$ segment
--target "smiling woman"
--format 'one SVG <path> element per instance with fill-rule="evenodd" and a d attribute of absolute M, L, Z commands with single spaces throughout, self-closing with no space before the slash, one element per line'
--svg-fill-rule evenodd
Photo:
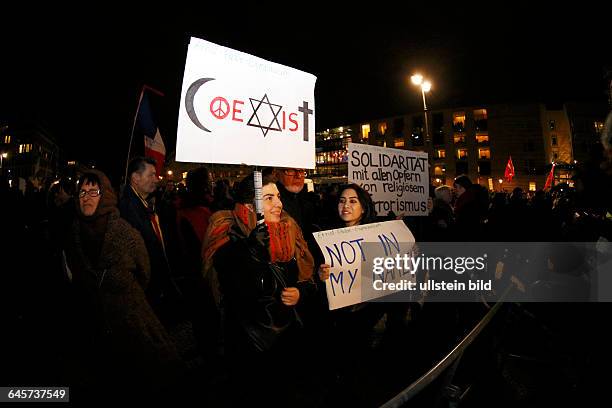
<path fill-rule="evenodd" d="M 212 215 L 203 245 L 204 275 L 212 284 L 218 280 L 223 302 L 226 353 L 232 365 L 232 381 L 238 402 L 244 403 L 259 395 L 266 399 L 270 396 L 259 393 L 266 383 L 275 384 L 292 379 L 299 364 L 296 341 L 301 327 L 300 311 L 316 287 L 312 279 L 314 262 L 302 233 L 296 222 L 284 212 L 275 178 L 264 173 L 262 184 L 264 223 L 258 223 L 253 203 L 255 195 L 253 176 L 249 176 L 240 182 L 237 195 L 238 202 L 233 211 L 219 211 Z M 286 387 L 276 386 L 280 390 Z"/>

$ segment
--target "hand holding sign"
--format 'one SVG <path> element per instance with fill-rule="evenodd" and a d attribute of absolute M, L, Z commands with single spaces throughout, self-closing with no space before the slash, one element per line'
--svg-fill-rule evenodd
<path fill-rule="evenodd" d="M 320 265 L 318 273 L 320 280 L 323 281 L 328 280 L 330 276 L 330 265 L 325 264 L 321 264 L 323 265 Z"/>
<path fill-rule="evenodd" d="M 324 255 L 326 263 L 319 267 L 319 277 L 326 282 L 326 289 L 330 310 L 364 302 L 384 295 L 384 293 L 375 293 L 371 284 L 376 278 L 389 282 L 407 277 L 406 276 L 387 274 L 377 275 L 373 273 L 373 259 L 380 256 L 391 257 L 411 251 L 415 241 L 413 235 L 402 221 L 389 221 L 387 222 L 369 224 L 313 233 L 314 237 Z"/>

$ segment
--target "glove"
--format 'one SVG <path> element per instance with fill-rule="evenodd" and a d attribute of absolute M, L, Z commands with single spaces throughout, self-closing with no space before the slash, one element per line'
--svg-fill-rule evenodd
<path fill-rule="evenodd" d="M 270 237 L 268 229 L 266 223 L 261 223 L 256 226 L 251 232 L 248 238 L 247 237 L 247 242 L 252 254 L 261 261 L 267 262 L 270 260 L 269 251 L 269 247 Z"/>

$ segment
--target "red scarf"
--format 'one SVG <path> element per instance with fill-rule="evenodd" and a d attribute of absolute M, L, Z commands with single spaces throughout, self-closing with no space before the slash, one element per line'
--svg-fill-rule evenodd
<path fill-rule="evenodd" d="M 295 251 L 295 237 L 292 238 L 289 232 L 289 223 L 286 219 L 276 223 L 270 223 L 266 221 L 270 237 L 270 245 L 269 249 L 270 253 L 270 258 L 272 262 L 288 262 L 294 257 Z M 249 208 L 243 205 L 237 205 L 234 211 L 238 219 L 251 230 L 256 226 L 252 222 L 252 218 L 253 211 Z"/>
<path fill-rule="evenodd" d="M 268 227 L 270 236 L 270 254 L 272 262 L 287 262 L 295 257 L 298 263 L 299 275 L 299 281 L 311 279 L 313 273 L 314 261 L 309 251 L 300 229 L 296 222 L 283 211 L 279 223 L 265 223 Z M 256 224 L 256 217 L 253 210 L 242 204 L 236 204 L 234 211 L 218 211 L 211 217 L 208 231 L 205 238 L 202 252 L 205 271 L 212 266 L 212 258 L 217 249 L 229 241 L 228 233 L 233 224 L 237 224 L 245 236 L 248 236 Z"/>

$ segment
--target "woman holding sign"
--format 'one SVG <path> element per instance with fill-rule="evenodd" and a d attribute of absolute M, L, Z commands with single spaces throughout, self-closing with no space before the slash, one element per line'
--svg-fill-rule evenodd
<path fill-rule="evenodd" d="M 219 211 L 212 215 L 203 248 L 205 275 L 217 275 L 225 320 L 225 345 L 228 357 L 232 359 L 237 389 L 243 389 L 247 384 L 254 393 L 258 388 L 257 381 L 277 382 L 291 377 L 285 377 L 295 366 L 297 333 L 301 326 L 301 320 L 296 308 L 306 298 L 309 291 L 317 289 L 312 280 L 314 268 L 314 261 L 297 223 L 282 210 L 283 206 L 273 176 L 264 174 L 262 185 L 264 223 L 257 224 L 253 202 L 255 196 L 253 176 L 249 176 L 240 182 L 236 206 L 233 211 Z M 245 395 L 247 399 L 255 395 Z"/>
<path fill-rule="evenodd" d="M 371 347 L 372 329 L 388 310 L 387 304 L 379 303 L 361 303 L 330 312 L 335 339 L 334 344 L 341 344 L 345 349 L 346 360 L 336 366 L 341 370 L 338 374 L 342 382 L 348 382 L 347 387 L 352 387 L 351 382 L 358 376 L 359 368 L 356 360 L 349 356 L 363 356 Z M 370 194 L 356 184 L 350 184 L 342 187 L 339 192 L 337 207 L 338 218 L 331 228 L 352 227 L 376 222 L 376 212 Z M 327 280 L 330 276 L 330 265 L 322 264 L 317 271 L 321 280 Z M 361 375 L 368 375 L 366 372 Z"/>
<path fill-rule="evenodd" d="M 356 226 L 376 222 L 376 211 L 370 195 L 358 185 L 354 184 L 349 184 L 341 188 L 338 195 L 338 205 L 337 203 L 338 217 L 332 224 L 329 229 Z M 329 280 L 330 266 L 326 264 L 320 265 L 318 273 L 321 280 Z"/>

